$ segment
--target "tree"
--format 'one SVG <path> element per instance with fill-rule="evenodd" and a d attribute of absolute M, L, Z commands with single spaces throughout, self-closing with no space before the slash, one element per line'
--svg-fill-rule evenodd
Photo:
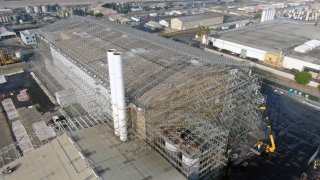
<path fill-rule="evenodd" d="M 254 19 L 258 19 L 261 18 L 261 14 L 260 13 L 256 13 L 258 14 L 255 14 Z"/>
<path fill-rule="evenodd" d="M 210 28 L 205 26 L 200 26 L 197 30 L 196 35 L 198 35 L 200 37 L 202 44 L 206 44 L 207 38 L 207 37 L 210 33 Z"/>
<path fill-rule="evenodd" d="M 295 79 L 297 83 L 305 85 L 309 83 L 311 80 L 312 76 L 309 72 L 303 71 L 301 72 L 299 72 L 295 73 L 294 78 Z"/>
<path fill-rule="evenodd" d="M 97 13 L 96 12 L 95 17 L 102 17 L 104 15 L 101 13 Z"/>
<path fill-rule="evenodd" d="M 128 9 L 124 8 L 122 8 L 120 12 L 124 14 L 126 14 L 130 11 Z"/>
<path fill-rule="evenodd" d="M 155 6 L 155 10 L 159 11 L 161 8 L 157 6 L 156 8 Z"/>

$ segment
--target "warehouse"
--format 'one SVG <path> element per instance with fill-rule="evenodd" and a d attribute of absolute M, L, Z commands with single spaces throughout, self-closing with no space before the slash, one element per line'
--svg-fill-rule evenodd
<path fill-rule="evenodd" d="M 317 78 L 320 70 L 320 65 L 319 28 L 315 27 L 312 25 L 304 25 L 293 23 L 276 22 L 272 23 L 268 23 L 256 26 L 249 27 L 238 30 L 232 30 L 219 33 L 213 35 L 209 35 L 209 44 L 216 48 L 226 50 L 232 53 L 239 55 L 240 57 L 249 58 L 261 61 L 268 65 L 301 71 L 309 71 L 313 74 L 313 78 Z"/>
<path fill-rule="evenodd" d="M 216 13 L 206 13 L 204 14 L 195 15 L 191 16 L 188 16 L 176 18 L 171 19 L 171 28 L 174 29 L 181 30 L 185 30 L 190 29 L 197 28 L 200 26 L 210 26 L 223 23 L 223 15 Z"/>
<path fill-rule="evenodd" d="M 154 21 L 150 21 L 144 24 L 144 28 L 148 29 L 149 30 L 154 31 L 159 30 L 163 28 L 163 26 L 162 26 L 158 23 Z"/>
<path fill-rule="evenodd" d="M 11 38 L 11 37 L 15 37 L 16 35 L 16 34 L 11 28 L 3 26 L 3 27 L 0 28 L 0 40 Z"/>

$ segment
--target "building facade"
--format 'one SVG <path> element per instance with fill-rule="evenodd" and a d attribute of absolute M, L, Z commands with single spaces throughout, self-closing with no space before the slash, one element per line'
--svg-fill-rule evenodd
<path fill-rule="evenodd" d="M 25 45 L 31 45 L 36 44 L 36 37 L 34 33 L 30 33 L 27 29 L 26 31 L 20 31 L 21 40 L 22 40 Z"/>
<path fill-rule="evenodd" d="M 210 26 L 223 23 L 223 15 L 215 13 L 207 13 L 203 14 L 191 16 L 187 16 L 185 17 L 175 18 L 171 19 L 171 28 L 174 29 L 181 30 L 185 30 L 190 29 L 197 28 L 200 26 Z"/>

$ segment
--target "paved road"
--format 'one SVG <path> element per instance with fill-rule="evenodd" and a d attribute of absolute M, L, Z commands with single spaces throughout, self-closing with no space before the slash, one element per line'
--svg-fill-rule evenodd
<path fill-rule="evenodd" d="M 219 55 L 223 54 L 226 57 L 239 61 L 244 61 L 248 62 L 253 66 L 268 72 L 281 76 L 285 78 L 287 78 L 291 80 L 294 80 L 294 75 L 276 69 L 266 66 L 256 63 L 237 57 L 227 54 L 219 52 L 209 49 L 205 49 L 206 51 L 214 53 Z M 316 87 L 320 84 L 315 82 L 311 82 L 307 85 L 309 85 L 313 87 Z"/>

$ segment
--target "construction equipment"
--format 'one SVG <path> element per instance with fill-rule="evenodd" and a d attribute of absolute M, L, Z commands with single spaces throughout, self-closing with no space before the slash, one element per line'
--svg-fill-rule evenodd
<path fill-rule="evenodd" d="M 268 153 L 272 153 L 275 152 L 276 148 L 275 141 L 274 143 L 274 138 L 272 132 L 271 125 L 269 119 L 269 117 L 266 112 L 267 109 L 265 105 L 261 105 L 259 108 L 263 113 L 263 117 L 265 118 L 267 125 L 267 127 L 269 132 L 270 144 L 265 143 L 261 140 L 260 140 L 253 146 L 257 148 L 257 150 L 252 148 L 251 147 L 251 151 L 259 155 L 262 154 L 258 151 L 261 149 Z"/>

